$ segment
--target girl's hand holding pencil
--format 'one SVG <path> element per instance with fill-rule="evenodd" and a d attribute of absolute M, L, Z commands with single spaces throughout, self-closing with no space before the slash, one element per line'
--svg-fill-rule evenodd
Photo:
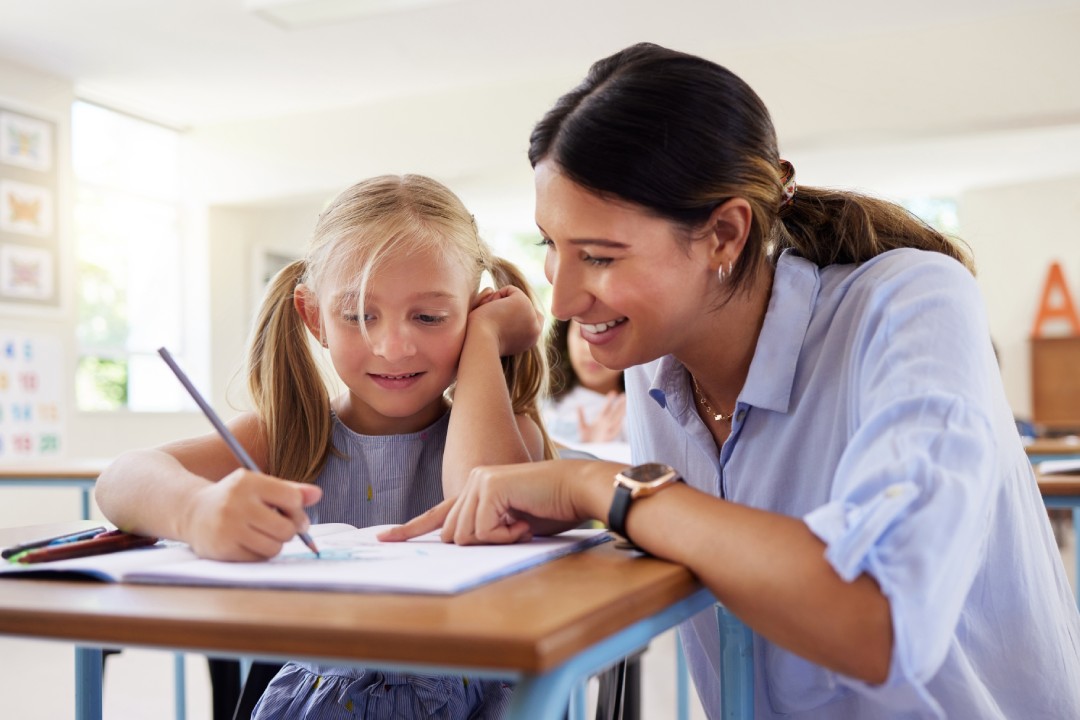
<path fill-rule="evenodd" d="M 196 493 L 190 506 L 186 509 L 182 536 L 188 539 L 192 548 L 200 557 L 228 561 L 257 561 L 276 556 L 286 541 L 308 530 L 309 520 L 304 508 L 314 504 L 321 498 L 322 492 L 318 486 L 293 482 L 241 468 L 236 470 L 217 482 L 208 484 Z"/>

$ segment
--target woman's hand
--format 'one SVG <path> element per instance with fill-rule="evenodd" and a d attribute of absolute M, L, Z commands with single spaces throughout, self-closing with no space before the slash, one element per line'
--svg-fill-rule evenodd
<path fill-rule="evenodd" d="M 485 290 L 480 293 L 476 304 L 469 314 L 468 321 L 468 332 L 472 332 L 477 328 L 483 327 L 492 332 L 497 339 L 500 357 L 511 356 L 524 352 L 535 345 L 540 338 L 543 328 L 543 315 L 518 287 L 507 286 L 494 290 Z"/>
<path fill-rule="evenodd" d="M 609 442 L 618 439 L 621 435 L 626 412 L 626 395 L 621 392 L 612 391 L 607 394 L 605 403 L 593 423 L 588 422 L 585 415 L 584 408 L 578 408 L 578 436 L 581 442 Z"/>
<path fill-rule="evenodd" d="M 597 461 L 557 460 L 551 461 L 474 468 L 459 497 L 448 499 L 414 519 L 379 535 L 381 541 L 403 541 L 442 527 L 441 540 L 458 544 L 502 544 L 528 541 L 535 535 L 551 534 L 575 527 L 584 521 L 604 514 L 611 498 L 613 476 L 625 466 Z"/>
<path fill-rule="evenodd" d="M 276 555 L 284 543 L 309 528 L 310 522 L 304 508 L 316 503 L 323 493 L 317 486 L 293 482 L 239 468 L 216 483 L 211 483 L 196 493 L 185 514 L 182 536 L 200 557 L 230 561 L 250 561 L 267 559 Z"/>

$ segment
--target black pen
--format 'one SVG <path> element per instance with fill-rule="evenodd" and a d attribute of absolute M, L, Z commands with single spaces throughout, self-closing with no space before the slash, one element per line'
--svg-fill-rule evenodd
<path fill-rule="evenodd" d="M 235 456 L 247 470 L 261 472 L 257 465 L 236 438 L 220 419 L 212 408 L 201 395 L 182 370 L 165 347 L 160 347 L 157 352 L 169 366 L 182 384 L 202 410 Z M 312 539 L 307 533 L 302 532 L 297 535 L 309 549 L 318 557 L 320 553 Z"/>
<path fill-rule="evenodd" d="M 40 548 L 70 543 L 92 538 L 106 531 L 105 527 L 95 527 L 62 535 L 29 542 L 12 546 L 0 551 L 0 558 L 7 559 L 24 552 Z"/>

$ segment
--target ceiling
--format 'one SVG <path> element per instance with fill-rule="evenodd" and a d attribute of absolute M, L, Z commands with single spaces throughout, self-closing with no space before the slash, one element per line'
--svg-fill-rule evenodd
<path fill-rule="evenodd" d="M 0 58 L 72 81 L 77 95 L 181 129 L 202 130 L 366 108 L 368 112 L 429 97 L 543 94 L 528 106 L 529 118 L 582 76 L 590 61 L 643 38 L 712 58 L 741 74 L 762 96 L 774 114 L 783 150 L 798 154 L 828 177 L 834 166 L 869 183 L 885 165 L 893 184 L 907 169 L 948 157 L 955 145 L 967 174 L 961 183 L 998 174 L 1080 173 L 1080 4 L 1073 0 L 908 0 L 901 5 L 849 0 L 738 2 L 707 0 L 547 0 L 543 3 L 500 0 L 372 1 L 381 9 L 358 17 L 354 0 L 326 0 L 350 11 L 340 20 L 286 30 L 237 0 L 0 0 Z M 441 122 L 434 105 L 427 122 Z"/>

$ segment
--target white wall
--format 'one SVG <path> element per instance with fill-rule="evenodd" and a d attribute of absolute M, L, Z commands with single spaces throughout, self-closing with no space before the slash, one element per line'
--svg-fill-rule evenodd
<path fill-rule="evenodd" d="M 959 215 L 964 236 L 975 252 L 979 283 L 986 301 L 992 335 L 998 345 L 1006 391 L 1015 413 L 1030 418 L 1031 404 L 1029 339 L 1050 264 L 1056 260 L 1061 263 L 1073 300 L 1080 299 L 1080 172 L 1076 176 L 1017 185 L 978 189 L 964 193 L 960 198 Z"/>

